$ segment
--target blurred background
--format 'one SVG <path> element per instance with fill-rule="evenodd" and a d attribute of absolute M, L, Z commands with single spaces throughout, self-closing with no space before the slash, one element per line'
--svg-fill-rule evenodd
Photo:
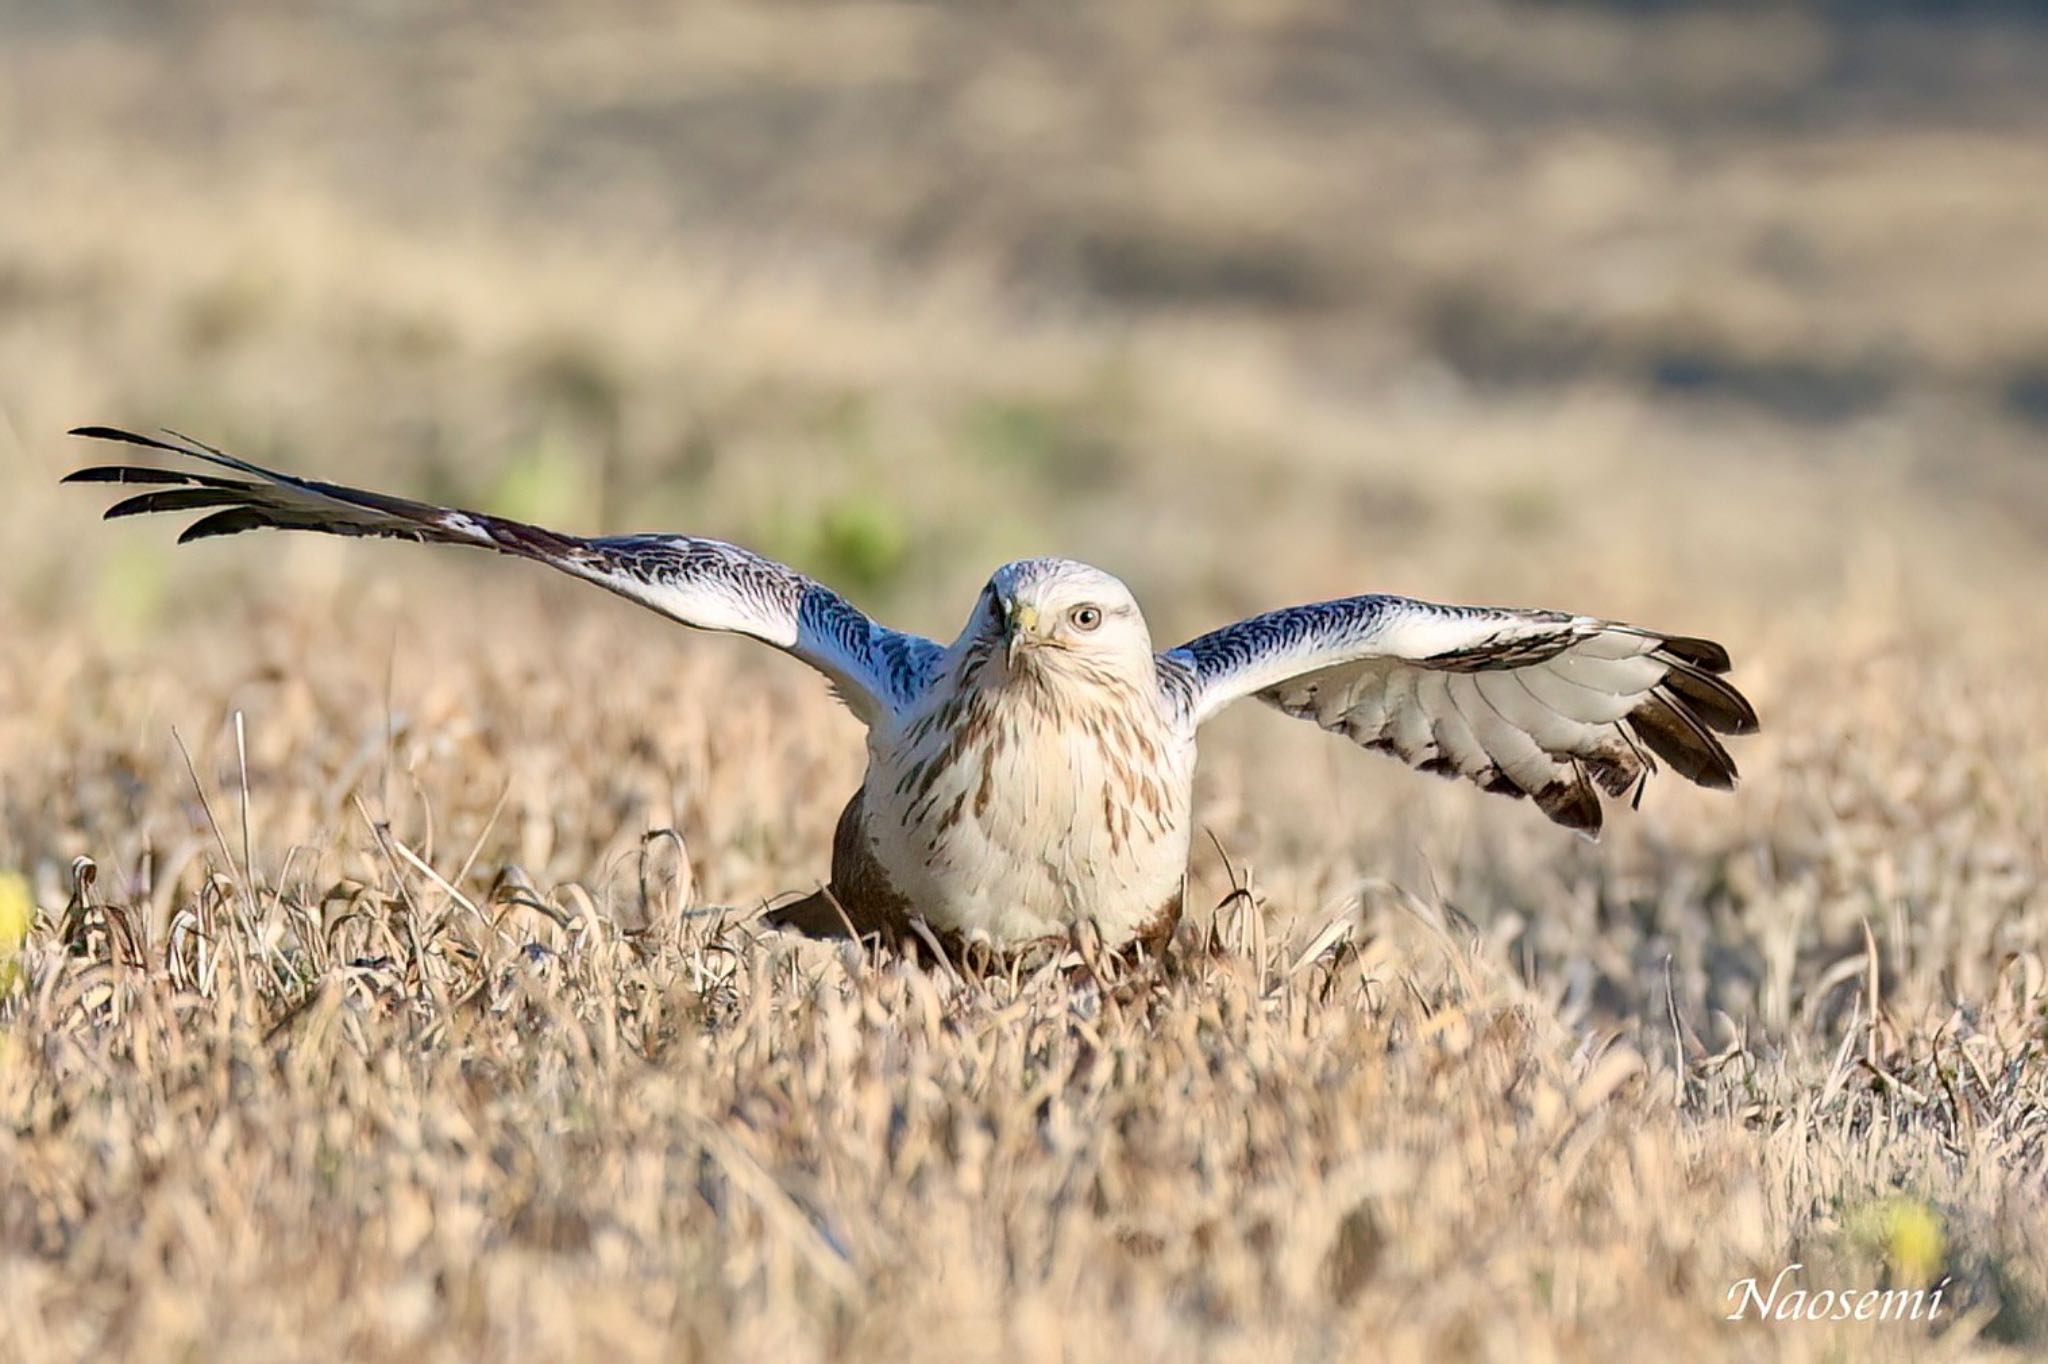
<path fill-rule="evenodd" d="M 50 897 L 80 852 L 122 865 L 201 828 L 168 736 L 175 726 L 210 777 L 234 775 L 230 711 L 248 709 L 254 789 L 322 793 L 258 801 L 270 856 L 352 823 L 343 798 L 393 732 L 424 810 L 557 878 L 585 878 L 649 824 L 675 823 L 712 848 L 706 892 L 744 904 L 816 879 L 839 795 L 859 778 L 858 736 L 802 671 L 747 645 L 676 635 L 576 586 L 413 547 L 244 539 L 173 551 L 168 525 L 96 526 L 97 500 L 54 480 L 99 453 L 61 435 L 81 421 L 170 426 L 277 465 L 586 530 L 678 529 L 729 537 L 792 560 L 897 623 L 949 639 L 990 567 L 1027 552 L 1087 558 L 1134 584 L 1164 645 L 1256 608 L 1363 590 L 1590 611 L 1725 639 L 1767 719 L 1736 803 L 1663 785 L 1600 851 L 1262 713 L 1226 717 L 1203 775 L 1210 828 L 1260 868 L 1278 909 L 1311 913 L 1381 871 L 1503 923 L 1561 961 L 1640 917 L 1645 946 L 1595 972 L 1639 1005 L 1679 931 L 1631 874 L 1706 853 L 1849 897 L 1833 921 L 1742 907 L 1682 964 L 1692 999 L 1788 1018 L 1793 960 L 1855 949 L 1858 886 L 1889 906 L 1914 883 L 1867 860 L 1938 826 L 1947 771 L 1997 826 L 1962 838 L 1997 887 L 2039 866 L 2044 704 L 2034 650 L 2048 523 L 2048 22 L 2023 3 L 1139 3 L 1122 5 L 373 3 L 289 6 L 10 0 L 0 8 L 0 444 L 8 451 L 1 861 L 30 869 Z M 1948 930 L 1987 972 L 2026 920 L 2002 911 Z M 524 821 L 484 824 L 498 782 Z M 1850 843 L 1829 821 L 1867 809 L 1877 821 Z"/>
<path fill-rule="evenodd" d="M 2048 6 L 2017 1 L 1128 0 L 1095 3 L 0 2 L 0 1359 L 1464 1358 L 1708 1358 L 2037 1358 L 2048 1335 L 2048 632 Z M 950 639 L 992 566 L 1025 553 L 1085 558 L 1132 583 L 1163 646 L 1259 608 L 1361 591 L 1584 611 L 1723 640 L 1764 720 L 1732 797 L 1661 778 L 1590 846 L 1520 804 L 1424 776 L 1248 705 L 1204 731 L 1190 918 L 1171 967 L 1119 998 L 1052 976 L 971 984 L 761 933 L 740 912 L 816 886 L 863 759 L 859 729 L 807 670 L 752 643 L 687 634 L 587 587 L 482 555 L 307 536 L 244 536 L 178 549 L 166 521 L 98 524 L 104 496 L 56 480 L 110 451 L 63 435 L 81 422 L 174 427 L 268 464 L 590 532 L 669 528 L 732 538 L 801 565 L 893 623 Z M 1938 1326 L 1731 1325 L 1727 1285 L 1799 1261 L 1809 1289 L 1950 1284 Z"/>

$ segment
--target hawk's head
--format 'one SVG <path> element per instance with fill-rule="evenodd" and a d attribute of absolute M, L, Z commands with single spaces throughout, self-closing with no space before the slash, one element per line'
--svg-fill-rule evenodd
<path fill-rule="evenodd" d="M 1070 560 L 1036 558 L 1005 564 L 992 577 L 968 626 L 969 637 L 989 644 L 991 655 L 1001 657 L 1011 669 L 1147 674 L 1152 666 L 1153 643 L 1133 595 L 1121 581 L 1098 569 Z"/>

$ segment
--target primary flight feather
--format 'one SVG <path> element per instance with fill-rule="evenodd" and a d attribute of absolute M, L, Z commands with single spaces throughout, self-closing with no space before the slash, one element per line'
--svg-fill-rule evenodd
<path fill-rule="evenodd" d="M 170 432 L 164 439 L 96 425 L 72 434 L 141 446 L 197 461 L 211 471 L 127 464 L 82 468 L 65 480 L 148 486 L 105 513 L 201 512 L 179 541 L 274 527 L 468 545 L 537 560 L 629 598 L 690 627 L 739 633 L 779 647 L 825 674 L 867 728 L 868 772 L 839 819 L 828 884 L 775 916 L 801 930 L 906 936 L 917 919 L 944 938 L 1009 947 L 1093 926 L 1106 946 L 1161 945 L 1181 917 L 1197 728 L 1230 701 L 1250 696 L 1417 767 L 1532 801 L 1551 819 L 1592 837 L 1602 826 L 1600 791 L 1639 794 L 1658 759 L 1699 785 L 1732 787 L 1737 770 L 1718 736 L 1755 732 L 1756 712 L 1727 680 L 1728 654 L 1710 641 L 1551 611 L 1442 606 L 1390 595 L 1367 595 L 1267 612 L 1158 653 L 1129 589 L 1102 570 L 1058 558 L 1027 559 L 998 568 L 951 646 L 885 628 L 808 576 L 735 545 L 686 535 L 571 536 L 515 521 L 278 473 Z"/>

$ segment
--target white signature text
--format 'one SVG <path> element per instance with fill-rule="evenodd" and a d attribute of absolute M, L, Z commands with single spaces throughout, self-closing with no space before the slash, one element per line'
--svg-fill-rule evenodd
<path fill-rule="evenodd" d="M 1805 1267 L 1797 1262 L 1783 1268 L 1763 1291 L 1755 1277 L 1738 1280 L 1726 1294 L 1736 1304 L 1726 1320 L 1748 1320 L 1753 1310 L 1755 1319 L 1778 1321 L 1935 1321 L 1941 1310 L 1942 1295 L 1951 1278 L 1945 1277 L 1931 1288 L 1875 1290 L 1787 1288 L 1786 1279 Z"/>

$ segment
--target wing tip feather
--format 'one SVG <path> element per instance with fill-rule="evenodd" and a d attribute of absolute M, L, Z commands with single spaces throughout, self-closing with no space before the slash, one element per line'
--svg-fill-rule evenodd
<path fill-rule="evenodd" d="M 176 453 L 190 453 L 176 445 L 156 437 L 118 427 L 98 424 L 88 424 L 69 429 L 66 434 L 85 438 L 111 441 L 129 444 Z"/>
<path fill-rule="evenodd" d="M 1733 735 L 1746 735 L 1758 732 L 1761 722 L 1751 702 L 1739 691 L 1721 678 L 1680 660 L 1669 660 L 1661 685 L 1671 696 L 1671 700 L 1684 702 L 1699 720 L 1715 732 Z"/>
<path fill-rule="evenodd" d="M 81 468 L 63 476 L 59 483 L 125 483 L 173 485 L 182 485 L 191 482 L 190 477 L 181 472 L 142 466 L 101 465 Z"/>
<path fill-rule="evenodd" d="M 1604 818 L 1599 798 L 1581 770 L 1574 764 L 1568 775 L 1532 793 L 1537 805 L 1551 821 L 1569 829 L 1592 842 L 1599 840 Z"/>
<path fill-rule="evenodd" d="M 1640 741 L 1675 771 L 1700 786 L 1720 790 L 1733 790 L 1740 772 L 1723 745 L 1684 699 L 1658 687 L 1651 690 L 1627 718 L 1630 726 Z"/>
<path fill-rule="evenodd" d="M 1724 674 L 1732 668 L 1732 660 L 1725 647 L 1714 641 L 1699 637 L 1659 636 L 1661 648 L 1686 662 L 1715 674 Z"/>
<path fill-rule="evenodd" d="M 185 528 L 179 535 L 176 543 L 181 545 L 207 538 L 234 534 L 277 524 L 259 509 L 245 506 L 235 506 L 211 513 Z"/>

